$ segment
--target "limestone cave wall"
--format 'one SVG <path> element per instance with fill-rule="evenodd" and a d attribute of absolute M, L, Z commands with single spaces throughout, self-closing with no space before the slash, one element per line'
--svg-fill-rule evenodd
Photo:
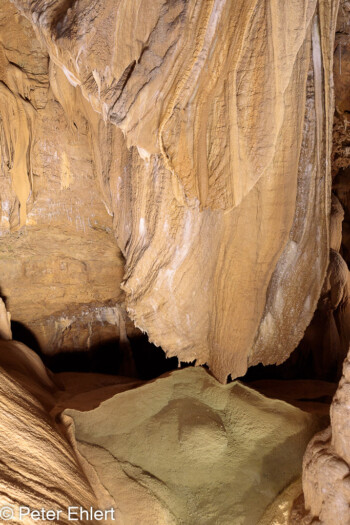
<path fill-rule="evenodd" d="M 5 0 L 2 5 L 1 57 L 2 201 L 2 290 L 15 317 L 34 331 L 45 351 L 67 347 L 81 348 L 97 340 L 135 332 L 128 318 L 169 356 L 208 366 L 221 381 L 243 375 L 249 365 L 283 363 L 298 344 L 315 311 L 328 265 L 333 103 L 333 48 L 338 2 L 329 0 L 284 2 L 234 2 L 227 0 L 158 2 L 17 1 L 12 4 Z"/>
<path fill-rule="evenodd" d="M 0 6 L 0 417 L 0 518 L 4 502 L 17 511 L 18 504 L 52 506 L 56 511 L 71 504 L 117 509 L 117 522 L 127 525 L 227 524 L 296 525 L 349 523 L 349 358 L 350 326 L 349 285 L 350 237 L 350 1 L 340 0 L 2 0 Z M 68 355 L 88 364 L 89 373 L 107 349 L 118 364 L 114 369 L 106 359 L 104 374 L 56 373 Z M 141 349 L 142 374 L 131 360 L 130 344 L 149 339 Z M 150 352 L 170 358 L 159 367 Z M 143 382 L 179 365 L 180 370 Z M 70 523 L 66 512 L 59 523 Z"/>

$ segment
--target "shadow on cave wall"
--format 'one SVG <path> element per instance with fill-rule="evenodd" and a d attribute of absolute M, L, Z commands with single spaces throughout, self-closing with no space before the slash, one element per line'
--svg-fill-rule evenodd
<path fill-rule="evenodd" d="M 141 334 L 129 339 L 129 344 L 123 343 L 115 337 L 91 346 L 88 350 L 74 350 L 69 348 L 51 355 L 41 351 L 40 345 L 32 331 L 27 326 L 15 320 L 12 323 L 13 339 L 22 342 L 35 351 L 49 369 L 55 373 L 64 372 L 90 372 L 117 375 L 148 380 L 154 379 L 167 372 L 181 368 L 194 365 L 194 363 L 179 363 L 176 357 L 167 359 L 163 349 L 150 343 L 146 334 Z M 332 382 L 338 382 L 341 376 L 342 365 L 348 350 L 350 339 L 350 317 L 347 302 L 335 310 L 330 310 L 328 301 L 320 299 L 318 307 L 302 341 L 286 362 L 278 366 L 274 365 L 267 366 L 259 365 L 250 368 L 246 375 L 238 379 L 248 382 L 263 379 L 280 379 L 285 380 L 308 379 L 315 379 Z"/>
<path fill-rule="evenodd" d="M 341 377 L 343 362 L 348 352 L 350 340 L 350 327 L 349 310 L 347 304 L 341 305 L 338 309 L 331 311 L 319 304 L 301 342 L 288 359 L 283 364 L 264 366 L 260 364 L 250 368 L 245 376 L 241 379 L 248 382 L 263 379 L 282 379 L 286 380 L 305 379 L 314 379 L 338 383 Z"/>
<path fill-rule="evenodd" d="M 146 335 L 130 338 L 129 344 L 120 344 L 119 339 L 112 339 L 99 345 L 95 345 L 86 351 L 64 351 L 49 355 L 43 353 L 33 332 L 24 324 L 17 321 L 11 321 L 13 339 L 22 342 L 38 354 L 46 366 L 54 373 L 65 372 L 89 372 L 136 377 L 143 380 L 153 379 L 167 372 L 177 369 L 179 365 L 177 357 L 167 358 L 162 349 L 150 343 Z"/>
<path fill-rule="evenodd" d="M 39 343 L 33 332 L 29 328 L 19 321 L 15 321 L 11 320 L 11 324 L 12 336 L 14 340 L 22 342 L 34 351 L 43 359 L 43 355 L 41 351 Z"/>
<path fill-rule="evenodd" d="M 167 372 L 194 365 L 194 363 L 180 363 L 176 357 L 167 358 L 163 350 L 150 342 L 145 334 L 130 339 L 128 344 L 120 344 L 119 339 L 112 339 L 101 344 L 92 346 L 88 351 L 64 351 L 49 355 L 43 353 L 35 336 L 29 328 L 17 321 L 12 321 L 12 327 L 13 339 L 24 343 L 38 354 L 48 368 L 54 373 L 65 372 L 90 372 L 106 374 L 119 375 L 147 380 L 153 379 Z M 261 379 L 280 379 L 284 380 L 303 379 L 316 379 L 333 382 L 338 382 L 341 376 L 342 363 L 346 355 L 349 342 L 349 336 L 340 347 L 338 341 L 332 343 L 332 329 L 319 331 L 320 325 L 325 327 L 330 323 L 328 313 L 316 310 L 313 320 L 307 329 L 303 339 L 297 348 L 286 362 L 278 366 L 274 365 L 267 366 L 259 365 L 250 368 L 246 375 L 238 379 L 246 382 L 255 381 Z"/>
<path fill-rule="evenodd" d="M 13 339 L 22 342 L 37 353 L 48 368 L 54 373 L 67 372 L 87 372 L 126 376 L 146 380 L 151 380 L 167 372 L 194 365 L 194 363 L 180 363 L 176 357 L 167 358 L 163 350 L 149 342 L 147 335 L 143 334 L 129 339 L 129 344 L 120 343 L 119 339 L 112 339 L 91 347 L 85 351 L 64 351 L 49 355 L 42 352 L 39 344 L 33 332 L 24 324 L 14 320 L 11 324 L 12 328 Z"/>
<path fill-rule="evenodd" d="M 148 380 L 153 379 L 164 373 L 178 368 L 178 358 L 173 358 L 167 359 L 163 350 L 149 342 L 146 334 L 138 337 L 130 338 L 129 344 L 120 344 L 118 340 L 113 339 L 98 345 L 92 346 L 88 351 L 70 351 L 57 353 L 51 356 L 45 355 L 43 359 L 46 366 L 56 373 L 69 371 L 82 372 L 89 372 L 118 375 L 130 377 L 136 377 L 143 380 Z"/>

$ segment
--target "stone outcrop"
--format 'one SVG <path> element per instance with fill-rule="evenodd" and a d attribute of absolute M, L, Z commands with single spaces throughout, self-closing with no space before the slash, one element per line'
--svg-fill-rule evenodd
<path fill-rule="evenodd" d="M 86 142 L 78 156 L 93 162 L 102 198 L 88 206 L 82 201 L 85 214 L 97 207 L 103 212 L 102 197 L 111 216 L 98 219 L 97 233 L 90 219 L 86 234 L 105 238 L 107 250 L 110 219 L 125 261 L 122 286 L 127 310 L 134 323 L 170 356 L 176 355 L 182 360 L 208 364 L 221 381 L 244 374 L 248 365 L 284 362 L 298 343 L 315 310 L 328 263 L 330 156 L 332 119 L 332 52 L 338 2 L 329 0 L 300 0 L 292 3 L 219 0 L 207 2 L 164 1 L 48 2 L 41 0 L 17 0 L 13 2 L 32 24 L 44 49 L 39 51 L 49 65 L 41 76 L 39 103 L 48 105 L 44 95 L 48 82 L 58 111 L 62 114 L 52 141 L 57 158 L 60 188 L 87 185 L 72 172 L 75 160 L 71 147 L 55 148 L 63 121 Z M 12 153 L 7 176 L 17 210 L 14 215 L 21 228 L 30 220 L 30 202 L 38 203 L 32 184 L 33 163 L 45 157 L 43 143 L 36 142 L 36 153 L 32 156 L 33 134 L 38 128 L 29 95 L 23 98 L 18 88 L 33 92 L 16 60 L 8 60 L 19 87 L 5 86 L 6 106 L 27 122 L 18 137 L 27 156 Z M 106 252 L 104 264 L 118 268 Z M 15 139 L 11 138 L 12 152 L 17 151 Z M 70 218 L 75 223 L 78 217 L 74 209 Z M 108 297 L 120 301 L 115 290 Z M 116 288 L 121 271 L 113 281 Z M 99 285 L 99 276 L 91 281 Z M 84 271 L 76 273 L 83 280 Z"/>
<path fill-rule="evenodd" d="M 135 330 L 123 306 L 124 298 L 119 286 L 124 272 L 123 257 L 115 242 L 111 212 L 98 184 L 93 151 L 93 135 L 82 111 L 74 111 L 76 95 L 72 87 L 63 102 L 60 94 L 66 85 L 64 75 L 54 65 L 36 37 L 30 23 L 20 14 L 11 3 L 6 0 L 0 4 L 0 277 L 1 293 L 13 315 L 13 320 L 28 328 L 36 339 L 38 347 L 46 353 L 69 350 L 87 350 L 110 340 L 125 340 L 126 333 L 133 334 Z M 14 333 L 19 332 L 15 322 L 13 326 Z"/>
<path fill-rule="evenodd" d="M 339 179 L 342 179 L 350 167 L 350 152 L 349 148 L 350 138 L 349 115 L 350 115 L 350 97 L 349 93 L 350 77 L 350 3 L 346 0 L 341 0 L 340 4 L 336 30 L 334 49 L 334 74 L 335 96 L 335 110 L 332 161 L 332 173 L 334 178 L 340 173 Z M 339 181 L 335 178 L 334 185 L 337 192 L 339 185 Z"/>
<path fill-rule="evenodd" d="M 66 510 L 70 505 L 118 509 L 119 522 L 151 524 L 206 523 L 208 516 L 227 524 L 242 523 L 321 525 L 349 524 L 350 487 L 349 413 L 350 354 L 345 361 L 342 379 L 331 407 L 331 426 L 313 438 L 304 457 L 302 496 L 300 483 L 301 459 L 307 442 L 325 418 L 265 397 L 237 382 L 221 385 L 202 368 L 188 368 L 146 383 L 113 377 L 50 373 L 29 347 L 10 339 L 20 329 L 29 329 L 37 348 L 48 354 L 98 348 L 108 342 L 128 348 L 128 338 L 146 332 L 151 341 L 182 361 L 206 364 L 220 382 L 243 375 L 250 365 L 284 363 L 309 327 L 302 343 L 319 367 L 312 371 L 318 378 L 334 379 L 350 340 L 349 278 L 350 250 L 350 204 L 348 179 L 350 167 L 350 77 L 349 2 L 341 0 L 337 26 L 338 0 L 104 0 L 2 0 L 0 10 L 0 291 L 16 322 L 11 329 L 9 312 L 0 298 L 0 503 L 17 510 L 17 504 Z M 332 385 L 325 391 L 321 382 L 295 387 L 259 382 L 270 398 L 278 388 L 295 404 L 324 415 L 324 398 L 331 395 Z M 333 84 L 336 96 L 332 153 Z M 59 522 L 69 523 L 66 513 Z"/>
<path fill-rule="evenodd" d="M 344 0 L 339 5 L 334 50 L 334 75 L 335 109 L 331 163 L 332 169 L 332 187 L 329 244 L 329 263 L 315 313 L 297 348 L 283 365 L 270 371 L 270 376 L 276 373 L 277 377 L 318 379 L 339 382 L 342 372 L 342 364 L 347 354 L 350 341 L 350 313 L 348 287 L 350 256 L 349 232 L 350 210 L 349 190 L 350 142 L 350 128 L 348 124 L 350 105 L 349 97 L 350 89 L 350 76 L 348 72 L 348 59 L 350 44 L 350 3 Z"/>
<path fill-rule="evenodd" d="M 0 392 L 1 398 L 0 409 L 1 415 L 0 430 L 1 434 L 0 443 L 1 460 L 0 493 L 1 508 L 7 506 L 15 510 L 14 518 L 18 517 L 17 513 L 18 505 L 35 509 L 39 509 L 43 507 L 56 511 L 61 510 L 61 519 L 58 523 L 69 524 L 66 510 L 70 506 L 96 506 L 96 499 L 90 486 L 84 475 L 72 449 L 61 434 L 57 430 L 53 421 L 47 414 L 42 405 L 33 395 L 2 368 L 1 369 Z M 0 352 L 11 351 L 9 343 L 0 342 Z M 35 523 L 35 520 L 26 520 L 25 523 Z M 14 519 L 14 523 L 22 523 L 20 519 Z M 81 523 L 92 523 L 83 519 Z M 6 520 L 5 513 L 2 517 Z"/>
<path fill-rule="evenodd" d="M 7 519 L 14 523 L 38 523 L 38 520 L 27 518 L 20 519 L 20 507 L 27 507 L 34 510 L 44 508 L 60 513 L 58 523 L 66 525 L 71 522 L 68 518 L 67 508 L 83 505 L 85 509 L 97 505 L 97 499 L 70 444 L 50 413 L 55 404 L 55 397 L 59 389 L 52 375 L 46 370 L 38 356 L 22 343 L 1 340 L 0 345 L 0 450 L 1 458 L 0 495 L 1 521 L 6 523 Z M 92 522 L 84 519 L 78 523 L 86 524 Z"/>
<path fill-rule="evenodd" d="M 335 525 L 341 523 L 345 525 L 350 524 L 349 509 L 350 500 L 349 483 L 350 466 L 349 397 L 350 373 L 350 356 L 349 354 L 343 365 L 343 375 L 331 406 L 331 426 L 314 437 L 308 446 L 303 461 L 303 495 L 295 501 L 294 508 L 290 523 L 306 525 L 317 522 L 321 525 Z"/>
<path fill-rule="evenodd" d="M 287 374 L 293 369 L 295 375 L 299 374 L 300 377 L 316 378 L 324 380 L 338 382 L 342 373 L 342 364 L 348 352 L 350 340 L 349 270 L 346 261 L 343 257 L 344 253 L 342 241 L 342 227 L 344 216 L 344 210 L 338 198 L 333 192 L 332 197 L 330 224 L 330 253 L 328 267 L 315 314 L 310 324 L 307 328 L 302 341 L 284 367 Z"/>

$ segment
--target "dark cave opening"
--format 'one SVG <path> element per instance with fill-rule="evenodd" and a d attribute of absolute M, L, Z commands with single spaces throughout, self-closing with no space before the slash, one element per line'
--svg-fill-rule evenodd
<path fill-rule="evenodd" d="M 141 334 L 137 337 L 129 337 L 128 344 L 120 343 L 118 339 L 113 339 L 92 346 L 86 351 L 79 350 L 61 351 L 50 355 L 42 351 L 36 337 L 29 327 L 17 321 L 12 321 L 12 327 L 13 339 L 22 342 L 37 353 L 41 358 L 46 366 L 54 373 L 67 372 L 85 372 L 118 375 L 145 380 L 152 380 L 170 371 L 196 365 L 194 362 L 188 363 L 179 362 L 176 357 L 167 358 L 162 348 L 156 346 L 150 342 L 146 334 Z M 346 354 L 347 345 L 345 340 L 342 353 L 330 352 L 326 350 L 332 347 L 331 340 L 323 334 L 319 334 L 319 326 L 327 326 L 328 314 L 316 309 L 314 317 L 306 331 L 305 336 L 291 356 L 283 363 L 279 365 L 265 365 L 260 364 L 249 368 L 246 374 L 238 379 L 247 383 L 262 380 L 291 380 L 314 379 L 336 383 L 341 377 L 342 364 Z"/>
<path fill-rule="evenodd" d="M 38 354 L 44 363 L 53 373 L 68 372 L 84 372 L 126 376 L 143 380 L 151 380 L 167 372 L 192 365 L 189 363 L 180 363 L 176 357 L 167 358 L 163 350 L 150 342 L 146 334 L 141 334 L 136 337 L 130 337 L 127 343 L 122 343 L 117 339 L 111 339 L 100 344 L 93 345 L 86 351 L 79 350 L 59 351 L 50 355 L 43 351 L 35 335 L 31 329 L 18 321 L 14 320 L 11 322 L 13 339 L 26 345 Z"/>
<path fill-rule="evenodd" d="M 95 345 L 86 351 L 72 351 L 59 352 L 51 356 L 44 355 L 43 359 L 46 366 L 55 373 L 64 372 L 89 372 L 124 376 L 146 380 L 154 379 L 164 373 L 178 368 L 178 359 L 175 357 L 168 359 L 162 349 L 149 342 L 147 335 L 140 335 L 139 337 L 129 338 L 129 344 L 119 344 L 119 340 L 111 340 L 99 345 Z"/>

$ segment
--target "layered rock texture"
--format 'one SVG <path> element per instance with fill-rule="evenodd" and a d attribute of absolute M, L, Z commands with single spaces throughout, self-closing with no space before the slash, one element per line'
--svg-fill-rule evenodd
<path fill-rule="evenodd" d="M 348 125 L 350 110 L 350 72 L 349 68 L 350 48 L 350 4 L 346 1 L 341 1 L 337 21 L 334 50 L 334 69 L 335 111 L 333 132 L 332 167 L 332 198 L 330 228 L 330 260 L 318 307 L 313 320 L 306 332 L 299 354 L 305 361 L 311 350 L 313 363 L 312 369 L 314 376 L 326 379 L 340 380 L 342 363 L 348 352 L 350 337 L 349 297 L 349 272 L 350 256 L 349 231 L 350 211 L 349 188 L 350 160 L 350 129 Z"/>
<path fill-rule="evenodd" d="M 311 523 L 318 523 L 322 525 L 334 525 L 338 523 L 350 524 L 349 507 L 350 502 L 349 485 L 350 461 L 349 438 L 349 401 L 350 363 L 348 355 L 343 368 L 343 375 L 331 406 L 331 426 L 314 437 L 308 446 L 303 462 L 303 485 L 304 497 L 299 497 L 295 502 L 290 522 L 294 525 L 298 524 L 307 525 Z"/>
<path fill-rule="evenodd" d="M 127 319 L 120 287 L 123 271 L 123 258 L 116 244 L 112 230 L 112 218 L 97 184 L 93 153 L 93 138 L 83 113 L 69 114 L 67 108 L 59 103 L 60 75 L 37 39 L 29 22 L 9 2 L 5 1 L 0 4 L 0 158 L 1 165 L 0 188 L 1 209 L 0 236 L 0 286 L 14 320 L 29 328 L 34 334 L 41 349 L 45 351 L 88 349 L 106 340 L 123 338 L 126 331 L 133 332 L 132 324 Z M 75 93 L 73 87 L 67 98 L 68 107 L 74 107 Z"/>
<path fill-rule="evenodd" d="M 342 240 L 342 227 L 345 211 L 335 192 L 332 195 L 330 226 L 330 245 L 329 262 L 325 278 L 316 310 L 312 320 L 305 333 L 301 342 L 296 350 L 280 369 L 274 371 L 285 377 L 298 377 L 325 380 L 335 382 L 339 382 L 342 371 L 342 364 L 349 348 L 350 338 L 349 273 L 347 262 L 344 258 L 344 252 Z"/>
<path fill-rule="evenodd" d="M 333 384 L 255 382 L 269 399 L 238 382 L 221 385 L 203 368 L 186 368 L 148 383 L 118 377 L 50 373 L 36 354 L 11 336 L 27 330 L 35 349 L 51 355 L 85 350 L 129 348 L 129 339 L 144 333 L 169 356 L 200 365 L 206 363 L 219 382 L 244 375 L 250 365 L 285 362 L 306 333 L 294 358 L 319 379 L 336 379 L 350 340 L 349 276 L 350 253 L 350 203 L 348 178 L 350 171 L 350 2 L 333 0 L 2 0 L 0 7 L 0 291 L 15 320 L 11 330 L 9 314 L 0 298 L 0 503 L 18 511 L 18 505 L 63 511 L 59 523 L 69 524 L 68 506 L 116 508 L 118 524 L 251 524 L 349 524 L 349 411 L 350 357 L 345 360 L 342 380 L 331 407 L 331 426 L 314 437 L 304 458 L 301 496 L 301 461 L 308 441 L 324 424 L 325 404 L 334 392 Z M 272 399 L 276 393 L 296 406 Z"/>
<path fill-rule="evenodd" d="M 6 0 L 2 3 L 1 58 L 2 184 L 7 192 L 2 200 L 3 226 L 7 232 L 5 264 L 0 283 L 15 315 L 40 335 L 42 347 L 82 346 L 111 326 L 113 331 L 123 323 L 120 333 L 129 332 L 123 304 L 134 323 L 170 356 L 207 364 L 221 381 L 244 374 L 249 364 L 283 362 L 297 345 L 316 307 L 329 259 L 329 199 L 332 114 L 332 62 L 337 0 L 307 0 L 263 2 L 229 0 L 116 2 L 17 0 L 13 3 L 28 20 L 24 20 Z M 21 293 L 38 306 L 36 312 L 19 301 Z M 41 267 L 40 283 L 33 285 Z"/>
<path fill-rule="evenodd" d="M 5 506 L 13 512 L 13 520 L 9 515 L 1 514 L 1 520 L 5 522 L 7 516 L 11 522 L 32 524 L 36 521 L 27 517 L 19 520 L 19 506 L 40 510 L 43 506 L 56 512 L 61 511 L 60 519 L 56 523 L 69 524 L 67 509 L 71 506 L 83 505 L 87 508 L 98 504 L 95 495 L 72 448 L 50 413 L 55 404 L 55 396 L 59 389 L 52 375 L 46 370 L 38 356 L 26 346 L 18 342 L 9 339 L 0 341 L 0 445 L 1 464 L 0 485 L 0 503 L 1 509 Z M 1 332 L 10 335 L 9 326 L 4 318 L 6 311 L 0 299 Z M 81 519 L 81 523 L 92 523 Z"/>

